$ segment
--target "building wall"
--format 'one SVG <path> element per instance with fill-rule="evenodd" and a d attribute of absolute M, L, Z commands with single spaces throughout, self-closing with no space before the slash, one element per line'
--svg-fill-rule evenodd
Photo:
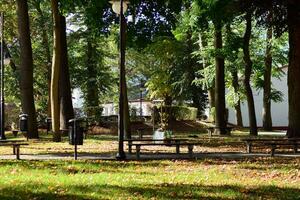
<path fill-rule="evenodd" d="M 113 103 L 102 104 L 103 108 L 103 112 L 102 114 L 103 116 L 118 115 L 117 105 Z M 152 103 L 148 101 L 143 101 L 142 104 L 142 116 L 150 116 L 152 115 L 151 106 L 152 108 Z M 129 102 L 129 106 L 132 110 L 133 107 L 136 112 L 136 115 L 139 116 L 140 114 L 140 101 L 131 101 L 133 102 Z"/>
<path fill-rule="evenodd" d="M 273 87 L 283 93 L 283 102 L 276 103 L 272 102 L 271 107 L 273 126 L 276 127 L 287 127 L 288 125 L 288 94 L 287 77 L 287 73 L 285 72 L 284 76 L 279 79 L 275 78 L 272 78 Z M 254 98 L 256 114 L 257 122 L 258 127 L 262 127 L 262 122 L 263 100 L 263 90 L 257 91 L 259 90 L 253 90 L 253 94 Z M 248 113 L 247 102 L 244 102 L 241 106 L 242 110 L 243 122 L 244 126 L 248 127 L 249 125 L 249 120 Z M 233 108 L 229 108 L 229 117 L 228 121 L 231 123 L 236 124 L 236 119 L 235 115 L 234 110 Z"/>

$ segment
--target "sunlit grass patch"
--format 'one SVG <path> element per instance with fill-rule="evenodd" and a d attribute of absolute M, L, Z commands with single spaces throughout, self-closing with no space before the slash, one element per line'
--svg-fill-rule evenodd
<path fill-rule="evenodd" d="M 299 159 L 285 159 L 281 160 L 268 158 L 262 160 L 258 159 L 237 160 L 213 160 L 209 159 L 194 161 L 180 161 L 176 160 L 168 161 L 147 161 L 141 162 L 135 161 L 129 162 L 105 161 L 0 161 L 0 195 L 1 199 L 114 199 L 199 199 L 203 198 L 214 199 L 255 199 L 259 198 L 266 199 L 296 199 L 300 197 Z"/>

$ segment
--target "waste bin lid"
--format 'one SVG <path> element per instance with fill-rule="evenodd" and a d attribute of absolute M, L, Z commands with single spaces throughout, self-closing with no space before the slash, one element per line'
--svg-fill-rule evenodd
<path fill-rule="evenodd" d="M 72 122 L 78 122 L 83 120 L 80 118 L 75 119 L 77 118 L 73 119 L 71 119 L 67 122 L 71 123 Z"/>
<path fill-rule="evenodd" d="M 23 117 L 28 117 L 28 114 L 20 114 L 19 116 L 20 118 Z"/>

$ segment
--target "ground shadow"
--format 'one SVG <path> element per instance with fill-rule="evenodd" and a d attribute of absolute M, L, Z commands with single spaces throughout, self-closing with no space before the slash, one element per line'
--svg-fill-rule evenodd
<path fill-rule="evenodd" d="M 97 184 L 89 184 L 89 186 L 81 185 L 74 185 L 68 186 L 69 193 L 61 193 L 58 191 L 62 191 L 67 188 L 57 188 L 52 191 L 45 191 L 43 190 L 49 186 L 45 185 L 41 185 L 37 186 L 29 184 L 22 187 L 5 187 L 0 190 L 0 199 L 73 199 L 71 200 L 80 199 L 93 199 L 91 194 L 97 192 L 97 199 L 117 198 L 126 199 L 130 198 L 135 199 L 152 199 L 150 198 L 159 199 L 300 199 L 300 189 L 290 188 L 282 188 L 275 186 L 263 186 L 251 188 L 234 185 L 219 185 L 169 184 L 148 185 L 138 186 L 120 186 L 104 184 L 105 185 Z"/>

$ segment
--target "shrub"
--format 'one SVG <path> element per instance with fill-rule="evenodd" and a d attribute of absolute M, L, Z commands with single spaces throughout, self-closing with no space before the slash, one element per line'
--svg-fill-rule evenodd
<path fill-rule="evenodd" d="M 171 106 L 171 110 L 170 115 L 175 119 L 180 121 L 181 120 L 189 120 L 193 121 L 196 120 L 197 116 L 198 109 L 194 107 L 178 106 Z"/>
<path fill-rule="evenodd" d="M 180 106 L 164 106 L 162 107 L 163 115 L 163 121 L 178 120 L 178 121 L 185 120 L 189 120 L 193 121 L 196 120 L 197 116 L 198 109 L 194 107 Z M 161 108 L 157 108 L 156 111 L 160 113 L 161 112 Z M 167 117 L 169 119 L 164 119 Z"/>

